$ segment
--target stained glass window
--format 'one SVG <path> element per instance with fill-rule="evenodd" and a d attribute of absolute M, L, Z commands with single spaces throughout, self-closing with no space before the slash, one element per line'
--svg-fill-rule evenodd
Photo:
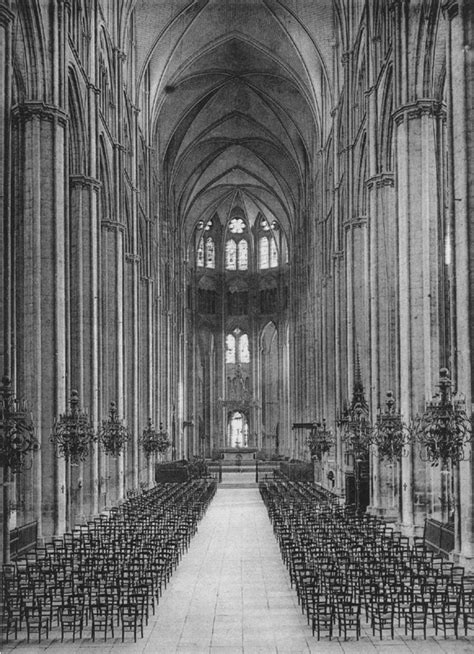
<path fill-rule="evenodd" d="M 238 270 L 247 270 L 248 266 L 248 245 L 247 241 L 243 239 L 239 241 L 237 248 L 238 252 Z"/>
<path fill-rule="evenodd" d="M 276 243 L 275 238 L 271 237 L 270 240 L 270 267 L 277 267 L 278 265 L 278 252 Z"/>
<path fill-rule="evenodd" d="M 259 238 L 259 268 L 264 269 L 269 268 L 269 246 L 268 237 L 264 236 Z"/>
<path fill-rule="evenodd" d="M 206 268 L 215 268 L 215 247 L 213 239 L 209 236 L 206 241 Z"/>
<path fill-rule="evenodd" d="M 229 225 L 229 229 L 232 233 L 236 234 L 240 234 L 244 232 L 245 228 L 245 222 L 240 218 L 234 218 L 230 221 Z"/>
<path fill-rule="evenodd" d="M 237 246 L 236 242 L 232 239 L 231 239 L 226 242 L 225 255 L 225 266 L 227 270 L 236 270 L 237 264 Z"/>
<path fill-rule="evenodd" d="M 200 239 L 196 254 L 197 256 L 197 266 L 202 267 L 204 266 L 204 244 L 203 239 Z"/>
<path fill-rule="evenodd" d="M 234 335 L 228 333 L 226 340 L 225 359 L 226 363 L 236 363 L 236 339 Z"/>
<path fill-rule="evenodd" d="M 242 363 L 249 363 L 250 361 L 249 342 L 247 334 L 241 334 L 238 344 L 238 348 L 239 362 Z"/>

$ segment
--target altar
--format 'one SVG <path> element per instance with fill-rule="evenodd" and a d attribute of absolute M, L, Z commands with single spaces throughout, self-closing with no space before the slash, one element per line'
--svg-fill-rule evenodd
<path fill-rule="evenodd" d="M 224 448 L 220 448 L 219 451 L 221 458 L 225 461 L 230 461 L 234 464 L 237 458 L 242 462 L 247 461 L 251 461 L 255 459 L 255 453 L 257 452 L 257 448 L 243 447 L 228 447 Z"/>

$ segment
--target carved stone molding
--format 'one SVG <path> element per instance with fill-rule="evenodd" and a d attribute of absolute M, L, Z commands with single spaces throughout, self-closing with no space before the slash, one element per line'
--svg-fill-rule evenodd
<path fill-rule="evenodd" d="M 47 120 L 53 122 L 59 122 L 62 126 L 66 126 L 68 119 L 68 115 L 63 110 L 56 106 L 48 105 L 42 102 L 30 101 L 15 106 L 12 110 L 13 123 L 21 121 L 25 122 L 33 118 L 37 117 L 43 120 Z"/>
<path fill-rule="evenodd" d="M 14 12 L 11 11 L 9 7 L 8 7 L 0 1 L 0 26 L 6 27 L 14 20 L 15 16 Z"/>
<path fill-rule="evenodd" d="M 442 5 L 442 9 L 444 16 L 451 20 L 457 16 L 459 12 L 459 4 L 458 0 L 446 0 Z"/>
<path fill-rule="evenodd" d="M 101 222 L 101 226 L 108 231 L 114 232 L 116 231 L 120 231 L 124 232 L 125 230 L 125 226 L 124 224 L 117 221 L 106 220 L 102 220 Z"/>
<path fill-rule="evenodd" d="M 445 119 L 446 115 L 446 110 L 444 104 L 434 99 L 427 98 L 425 99 L 421 99 L 415 102 L 401 107 L 392 114 L 393 121 L 399 126 L 405 120 L 417 119 L 423 116 L 440 117 Z"/>
<path fill-rule="evenodd" d="M 341 61 L 343 65 L 345 65 L 349 64 L 353 56 L 353 52 L 352 50 L 348 50 L 348 51 L 343 52 L 341 56 Z"/>
<path fill-rule="evenodd" d="M 70 175 L 69 182 L 71 186 L 75 186 L 90 187 L 98 189 L 101 188 L 102 185 L 101 181 L 95 178 L 79 174 L 74 175 Z"/>
<path fill-rule="evenodd" d="M 353 229 L 360 228 L 367 225 L 368 218 L 365 214 L 361 216 L 356 216 L 344 222 L 343 225 L 346 231 Z"/>
<path fill-rule="evenodd" d="M 373 176 L 365 181 L 366 185 L 368 189 L 376 188 L 389 187 L 394 187 L 394 177 L 393 173 L 380 173 L 380 174 Z"/>

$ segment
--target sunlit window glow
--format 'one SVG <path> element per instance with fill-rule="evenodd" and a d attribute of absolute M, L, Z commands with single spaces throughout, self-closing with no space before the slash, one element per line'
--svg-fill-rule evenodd
<path fill-rule="evenodd" d="M 248 244 L 246 240 L 240 240 L 237 247 L 238 251 L 238 270 L 247 270 L 248 266 Z"/>
<path fill-rule="evenodd" d="M 236 363 L 236 339 L 234 335 L 230 334 L 226 338 L 225 359 L 226 363 Z"/>
<path fill-rule="evenodd" d="M 239 361 L 241 363 L 249 363 L 250 361 L 249 342 L 247 334 L 242 334 L 239 339 L 238 347 Z"/>
<path fill-rule="evenodd" d="M 240 218 L 234 218 L 230 221 L 229 226 L 229 231 L 235 234 L 240 234 L 244 232 L 246 226 L 244 221 Z"/>
<path fill-rule="evenodd" d="M 237 264 L 237 246 L 236 242 L 232 239 L 231 239 L 226 242 L 225 253 L 225 268 L 228 270 L 236 270 Z"/>
<path fill-rule="evenodd" d="M 204 244 L 203 239 L 200 239 L 196 255 L 197 262 L 197 266 L 202 267 L 204 267 Z"/>
<path fill-rule="evenodd" d="M 215 247 L 213 239 L 210 236 L 206 241 L 206 268 L 215 268 Z"/>

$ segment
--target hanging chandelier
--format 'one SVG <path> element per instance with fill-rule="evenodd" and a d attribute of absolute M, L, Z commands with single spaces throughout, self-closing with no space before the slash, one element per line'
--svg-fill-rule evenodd
<path fill-rule="evenodd" d="M 401 414 L 396 411 L 395 399 L 392 391 L 388 391 L 386 395 L 386 406 L 385 411 L 378 410 L 377 419 L 372 432 L 371 441 L 373 444 L 377 445 L 379 454 L 383 458 L 392 462 L 401 458 L 402 455 L 408 454 L 406 446 L 409 441 L 410 433 L 408 427 L 403 423 Z"/>
<path fill-rule="evenodd" d="M 118 416 L 116 404 L 113 400 L 110 404 L 109 413 L 109 419 L 103 420 L 99 432 L 99 439 L 103 446 L 104 453 L 117 457 L 121 452 L 126 442 L 130 439 L 131 435 L 129 431 L 124 425 Z"/>
<path fill-rule="evenodd" d="M 79 396 L 77 391 L 73 390 L 69 401 L 70 407 L 69 411 L 61 415 L 55 422 L 50 440 L 56 444 L 61 455 L 72 464 L 76 465 L 87 458 L 91 443 L 97 439 L 92 425 L 86 412 L 81 411 L 79 404 Z"/>
<path fill-rule="evenodd" d="M 372 427 L 369 420 L 369 407 L 365 399 L 364 389 L 361 381 L 359 361 L 357 361 L 352 401 L 350 405 L 344 408 L 336 422 L 342 433 L 342 439 L 347 445 L 349 451 L 353 454 L 356 459 L 365 459 L 368 455 L 368 448 L 371 443 L 372 436 Z"/>
<path fill-rule="evenodd" d="M 148 420 L 147 428 L 142 432 L 141 443 L 145 453 L 148 459 L 153 453 L 162 453 L 166 452 L 170 445 L 167 433 L 163 428 L 162 422 L 160 426 L 158 433 L 154 428 L 150 417 Z"/>
<path fill-rule="evenodd" d="M 430 462 L 433 466 L 437 466 L 441 460 L 444 465 L 449 459 L 455 463 L 465 458 L 464 445 L 471 441 L 471 421 L 466 413 L 464 399 L 457 397 L 452 392 L 452 383 L 447 368 L 440 369 L 439 392 L 428 402 L 424 413 L 415 417 L 412 429 L 418 443 L 422 446 L 420 455 L 422 460 Z"/>
<path fill-rule="evenodd" d="M 0 389 L 0 463 L 14 472 L 19 472 L 26 467 L 26 458 L 28 454 L 38 449 L 39 445 L 34 433 L 34 425 L 31 417 L 24 402 L 19 402 L 13 395 L 11 387 L 11 379 L 4 375 Z"/>
<path fill-rule="evenodd" d="M 331 431 L 327 429 L 326 420 L 323 419 L 322 424 L 317 422 L 313 423 L 310 429 L 310 432 L 306 440 L 306 444 L 310 451 L 312 458 L 317 458 L 321 463 L 323 455 L 329 452 L 334 441 Z"/>

